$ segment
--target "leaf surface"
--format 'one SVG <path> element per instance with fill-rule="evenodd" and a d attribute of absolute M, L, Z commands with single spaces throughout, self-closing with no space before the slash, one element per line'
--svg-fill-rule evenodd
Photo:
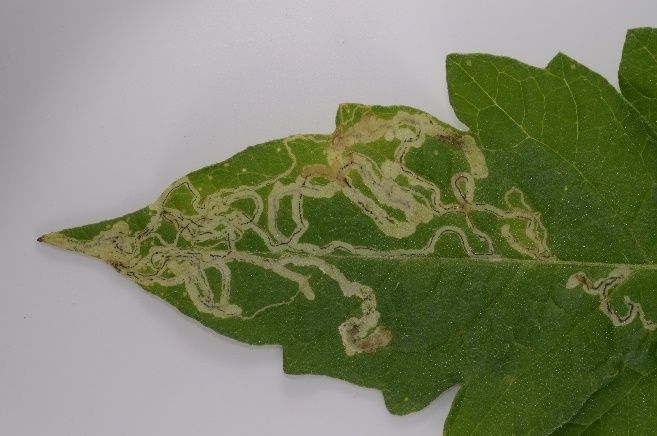
<path fill-rule="evenodd" d="M 145 289 L 217 332 L 251 344 L 280 344 L 284 351 L 284 368 L 287 373 L 328 375 L 380 390 L 391 413 L 404 414 L 421 409 L 455 383 L 461 386 L 445 427 L 445 434 L 518 434 L 649 433 L 656 427 L 657 369 L 657 135 L 650 124 L 655 109 L 630 91 L 655 83 L 656 73 L 637 59 L 638 42 L 655 41 L 651 30 L 630 31 L 620 72 L 625 99 L 605 79 L 564 55 L 557 55 L 546 68 L 536 68 L 508 58 L 486 55 L 450 55 L 447 60 L 449 96 L 456 114 L 470 130 L 464 133 L 415 108 L 344 104 L 339 107 L 332 135 L 297 135 L 251 147 L 224 162 L 198 170 L 174 182 L 154 203 L 136 212 L 112 220 L 44 235 L 42 241 L 104 260 Z M 651 71 L 652 79 L 642 81 L 637 71 Z"/>
<path fill-rule="evenodd" d="M 629 29 L 623 51 L 622 59 L 619 70 L 619 82 L 621 90 L 624 95 L 649 122 L 653 128 L 657 128 L 657 29 L 647 28 Z"/>

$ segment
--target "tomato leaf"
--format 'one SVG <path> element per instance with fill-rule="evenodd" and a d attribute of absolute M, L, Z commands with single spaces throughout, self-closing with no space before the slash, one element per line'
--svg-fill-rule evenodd
<path fill-rule="evenodd" d="M 602 77 L 561 53 L 542 69 L 507 58 L 481 54 L 448 56 L 447 77 L 451 104 L 469 132 L 460 131 L 415 108 L 344 104 L 339 107 L 332 135 L 296 135 L 251 147 L 226 161 L 198 170 L 172 183 L 155 202 L 134 213 L 111 220 L 43 235 L 41 241 L 99 258 L 136 283 L 217 332 L 251 344 L 280 344 L 283 349 L 286 373 L 323 374 L 381 390 L 391 413 L 402 414 L 418 411 L 455 383 L 461 386 L 444 430 L 450 434 L 651 433 L 657 425 L 657 200 L 657 136 L 654 130 L 657 80 L 655 29 L 641 29 L 629 32 L 619 76 L 626 99 Z"/>

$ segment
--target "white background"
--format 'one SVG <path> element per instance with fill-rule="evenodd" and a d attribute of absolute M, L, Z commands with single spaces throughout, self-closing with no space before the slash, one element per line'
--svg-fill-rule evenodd
<path fill-rule="evenodd" d="M 0 387 L 0 435 L 439 435 L 456 388 L 444 395 L 423 411 L 406 417 L 389 416 L 379 393 L 325 377 L 285 376 L 281 369 L 281 351 L 276 347 L 253 348 L 219 336 L 183 316 L 99 262 L 35 243 L 36 237 L 45 232 L 88 223 L 130 212 L 151 202 L 173 180 L 194 169 L 227 158 L 246 146 L 297 132 L 332 132 L 335 109 L 340 101 L 417 106 L 457 125 L 446 94 L 444 59 L 449 52 L 486 52 L 508 55 L 542 67 L 558 51 L 563 51 L 616 82 L 616 72 L 626 28 L 657 23 L 657 4 L 653 1 L 474 2 L 468 1 L 194 1 L 116 0 L 0 1 Z"/>

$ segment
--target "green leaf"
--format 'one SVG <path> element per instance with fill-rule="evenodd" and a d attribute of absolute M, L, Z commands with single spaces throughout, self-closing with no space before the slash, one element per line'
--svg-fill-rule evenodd
<path fill-rule="evenodd" d="M 624 95 L 649 122 L 653 128 L 657 128 L 657 29 L 647 28 L 639 28 L 628 31 L 619 71 L 619 81 L 621 90 Z"/>
<path fill-rule="evenodd" d="M 458 116 L 471 130 L 486 156 L 492 175 L 487 181 L 497 186 L 509 183 L 516 186 L 537 203 L 548 235 L 548 245 L 557 259 L 581 265 L 585 274 L 575 275 L 569 284 L 576 288 L 578 280 L 586 292 L 600 297 L 601 309 L 617 327 L 611 330 L 582 326 L 591 318 L 581 317 L 575 327 L 553 341 L 568 341 L 587 330 L 594 336 L 581 341 L 597 341 L 587 355 L 579 341 L 569 344 L 548 374 L 561 378 L 539 388 L 520 388 L 514 373 L 498 387 L 499 379 L 471 388 L 467 384 L 459 393 L 448 427 L 457 434 L 495 424 L 500 433 L 516 431 L 546 433 L 571 420 L 571 431 L 578 433 L 590 428 L 609 433 L 625 431 L 626 422 L 613 416 L 633 416 L 637 429 L 656 423 L 643 405 L 647 397 L 634 397 L 636 385 L 622 382 L 629 372 L 637 377 L 640 386 L 651 389 L 655 361 L 654 325 L 656 303 L 654 266 L 657 246 L 657 222 L 656 145 L 654 134 L 635 111 L 603 78 L 564 55 L 557 55 L 544 70 L 506 58 L 484 55 L 453 55 L 448 58 L 448 83 L 452 104 Z M 519 372 L 538 382 L 547 376 L 536 376 L 533 372 L 544 371 L 549 364 L 542 354 L 540 359 L 527 362 Z M 593 356 L 602 360 L 584 372 L 569 374 L 568 360 L 589 359 Z M 616 269 L 592 276 L 588 272 L 596 262 L 602 265 L 620 264 Z M 534 426 L 527 425 L 527 403 L 539 409 Z M 612 356 L 618 357 L 617 367 L 608 372 L 595 372 L 612 363 Z M 506 404 L 482 415 L 482 404 Z M 585 388 L 577 398 L 566 389 Z M 605 360 L 600 353 L 606 346 L 611 359 Z M 636 319 L 629 325 L 623 325 L 623 317 L 632 317 Z M 510 409 L 509 420 L 500 419 Z M 553 350 L 564 345 L 553 342 Z M 625 267 L 634 272 L 625 276 Z"/>
<path fill-rule="evenodd" d="M 132 214 L 104 222 L 43 235 L 42 241 L 104 260 L 121 273 L 215 331 L 251 344 L 281 344 L 286 373 L 328 375 L 380 390 L 391 413 L 404 414 L 421 409 L 455 383 L 461 386 L 444 430 L 448 434 L 651 433 L 657 426 L 657 230 L 657 135 L 637 110 L 600 76 L 564 55 L 557 55 L 546 68 L 536 68 L 508 58 L 485 55 L 449 55 L 447 65 L 449 93 L 456 115 L 471 130 L 464 133 L 415 108 L 341 104 L 332 135 L 297 135 L 248 148 L 227 161 L 194 172 L 173 183 L 154 203 Z"/>

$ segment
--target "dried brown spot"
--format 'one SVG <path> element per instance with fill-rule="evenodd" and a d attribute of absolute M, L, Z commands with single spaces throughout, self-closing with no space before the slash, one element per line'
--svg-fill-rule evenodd
<path fill-rule="evenodd" d="M 392 339 L 392 332 L 386 328 L 382 326 L 378 326 L 373 332 L 366 337 L 357 341 L 355 345 L 363 352 L 368 353 L 373 353 L 379 349 L 388 345 Z"/>
<path fill-rule="evenodd" d="M 333 181 L 336 177 L 336 169 L 327 165 L 319 164 L 312 164 L 304 166 L 301 172 L 302 177 L 323 177 Z"/>
<path fill-rule="evenodd" d="M 575 278 L 581 284 L 590 289 L 594 287 L 594 285 L 590 279 L 584 274 L 577 274 Z"/>
<path fill-rule="evenodd" d="M 456 133 L 452 135 L 442 134 L 437 135 L 434 137 L 444 143 L 460 149 L 464 146 L 462 135 Z"/>
<path fill-rule="evenodd" d="M 344 130 L 339 126 L 334 133 L 331 142 L 331 148 L 339 151 L 343 150 L 349 146 Z"/>
<path fill-rule="evenodd" d="M 120 262 L 112 260 L 110 260 L 109 263 L 117 272 L 120 272 L 126 268 L 125 265 Z"/>

